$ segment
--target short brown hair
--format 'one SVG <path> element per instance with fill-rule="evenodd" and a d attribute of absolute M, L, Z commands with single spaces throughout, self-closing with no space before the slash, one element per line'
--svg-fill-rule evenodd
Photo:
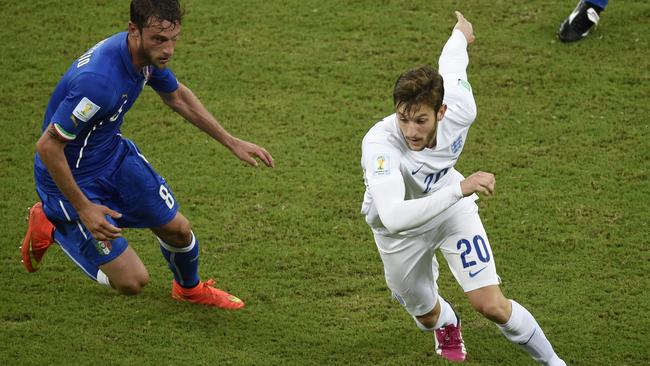
<path fill-rule="evenodd" d="M 172 27 L 177 24 L 181 24 L 182 17 L 184 12 L 183 11 L 178 0 L 132 0 L 130 7 L 130 19 L 137 27 L 140 31 L 151 24 L 151 22 L 160 21 L 168 21 L 172 23 Z"/>
<path fill-rule="evenodd" d="M 436 114 L 441 107 L 444 96 L 444 87 L 443 80 L 438 71 L 429 66 L 425 65 L 405 72 L 400 75 L 395 84 L 393 92 L 394 107 L 396 109 L 403 105 L 408 114 L 414 106 L 420 104 L 424 104 L 433 108 Z"/>

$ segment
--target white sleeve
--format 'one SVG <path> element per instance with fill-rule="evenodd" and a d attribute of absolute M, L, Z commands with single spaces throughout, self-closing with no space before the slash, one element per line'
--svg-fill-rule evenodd
<path fill-rule="evenodd" d="M 386 144 L 376 142 L 364 141 L 362 149 L 362 162 L 368 187 L 379 216 L 383 224 L 389 232 L 396 233 L 414 228 L 422 225 L 441 213 L 463 197 L 462 191 L 459 183 L 440 189 L 428 196 L 419 199 L 405 200 L 405 187 L 403 178 L 399 169 L 399 163 L 402 153 Z"/>
<path fill-rule="evenodd" d="M 439 71 L 444 80 L 444 103 L 448 106 L 449 110 L 447 116 L 455 118 L 457 123 L 464 125 L 469 125 L 474 121 L 477 115 L 477 107 L 473 95 L 472 88 L 467 78 L 467 67 L 469 63 L 469 59 L 467 51 L 467 41 L 463 33 L 455 29 L 443 48 L 439 61 Z"/>
<path fill-rule="evenodd" d="M 439 61 L 439 71 L 443 78 L 447 75 L 451 74 L 458 75 L 462 80 L 467 80 L 467 76 L 466 71 L 469 61 L 467 50 L 467 41 L 464 35 L 461 31 L 454 29 L 450 37 L 443 48 Z"/>
<path fill-rule="evenodd" d="M 408 230 L 423 225 L 438 215 L 458 201 L 463 197 L 462 191 L 459 183 L 445 187 L 428 196 L 422 198 L 409 200 L 404 200 L 405 187 L 402 177 L 395 176 L 385 180 L 378 184 L 370 186 L 369 189 L 381 220 L 388 231 L 392 233 L 396 233 Z"/>

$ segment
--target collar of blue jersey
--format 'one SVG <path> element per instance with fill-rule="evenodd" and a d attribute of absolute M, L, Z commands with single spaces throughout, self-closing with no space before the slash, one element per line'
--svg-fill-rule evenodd
<path fill-rule="evenodd" d="M 122 32 L 121 35 L 123 39 L 120 46 L 120 52 L 122 60 L 131 77 L 136 81 L 140 76 L 140 70 L 136 70 L 133 64 L 130 53 L 128 47 L 128 32 Z"/>

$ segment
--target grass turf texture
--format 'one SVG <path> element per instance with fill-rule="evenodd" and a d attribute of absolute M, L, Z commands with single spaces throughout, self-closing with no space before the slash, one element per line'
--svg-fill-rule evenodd
<path fill-rule="evenodd" d="M 24 234 L 26 209 L 37 199 L 32 182 L 32 158 L 48 96 L 69 64 L 96 42 L 127 27 L 128 1 L 4 1 L 0 6 L 3 45 L 0 123 L 4 134 L 0 149 L 1 239 L 0 364 L 180 364 L 383 364 L 388 365 L 447 364 L 435 355 L 430 337 L 418 331 L 405 311 L 391 299 L 370 232 L 358 212 L 363 191 L 359 162 L 361 138 L 373 123 L 391 112 L 391 89 L 397 74 L 422 63 L 434 64 L 454 22 L 453 10 L 460 9 L 474 25 L 478 40 L 471 46 L 469 75 L 480 112 L 457 168 L 466 175 L 478 169 L 496 173 L 497 196 L 479 201 L 483 221 L 491 241 L 506 295 L 520 301 L 535 315 L 558 352 L 570 365 L 640 365 L 649 363 L 648 239 L 650 134 L 648 125 L 650 5 L 643 1 L 614 1 L 602 15 L 602 24 L 585 41 L 570 45 L 558 43 L 553 32 L 575 4 L 568 1 L 417 1 L 407 5 L 398 1 L 263 1 L 229 2 L 187 1 L 183 32 L 171 67 L 233 134 L 265 146 L 278 161 L 275 169 L 252 169 L 163 106 L 153 91 L 147 90 L 127 116 L 123 129 L 170 184 L 201 242 L 201 273 L 248 302 L 245 311 L 227 312 L 176 302 L 170 298 L 171 277 L 152 235 L 148 231 L 127 230 L 127 237 L 149 269 L 152 281 L 141 297 L 123 297 L 88 281 L 56 246 L 47 254 L 43 269 L 32 275 L 23 270 L 17 248 Z M 533 362 L 470 307 L 444 264 L 440 280 L 441 292 L 463 315 L 469 365 L 527 365 Z"/>

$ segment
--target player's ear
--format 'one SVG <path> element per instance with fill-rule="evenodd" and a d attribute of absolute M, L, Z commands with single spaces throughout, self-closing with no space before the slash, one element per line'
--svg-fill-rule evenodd
<path fill-rule="evenodd" d="M 129 21 L 128 28 L 128 35 L 131 37 L 139 38 L 139 31 L 137 25 L 131 21 Z"/>
<path fill-rule="evenodd" d="M 438 121 L 442 120 L 447 109 L 447 108 L 446 104 L 442 104 L 437 114 L 437 121 Z"/>

